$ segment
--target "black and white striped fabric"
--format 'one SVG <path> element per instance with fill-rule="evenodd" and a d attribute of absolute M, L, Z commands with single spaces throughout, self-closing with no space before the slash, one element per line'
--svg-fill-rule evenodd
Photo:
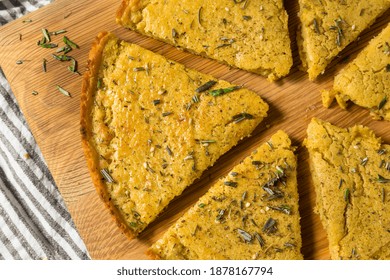
<path fill-rule="evenodd" d="M 75 227 L 70 215 L 59 192 L 21 112 L 1 69 L 0 70 L 0 259 L 90 259 L 87 250 Z M 0 26 L 8 22 L 51 2 L 50 0 L 0 0 Z"/>

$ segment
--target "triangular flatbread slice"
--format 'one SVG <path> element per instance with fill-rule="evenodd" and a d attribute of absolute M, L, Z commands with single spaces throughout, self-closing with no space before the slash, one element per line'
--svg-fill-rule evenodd
<path fill-rule="evenodd" d="M 256 0 L 219 1 L 199 0 L 171 0 L 167 1 L 153 0 L 123 0 L 117 14 L 117 23 L 121 25 L 188 51 L 211 58 L 229 65 L 265 76 L 272 81 L 287 75 L 293 63 L 288 30 L 288 16 L 284 8 L 282 0 L 270 0 L 266 1 Z"/>
<path fill-rule="evenodd" d="M 155 259 L 265 259 L 303 259 L 300 252 L 301 246 L 300 217 L 298 212 L 297 169 L 296 157 L 290 140 L 286 133 L 279 131 L 266 143 L 262 145 L 232 170 L 226 177 L 222 178 L 186 213 L 149 249 L 148 254 Z"/>
<path fill-rule="evenodd" d="M 311 171 L 317 199 L 316 207 L 328 236 L 331 259 L 390 259 L 390 145 L 381 144 L 381 139 L 375 136 L 373 131 L 366 127 L 356 126 L 346 129 L 337 127 L 317 119 L 313 119 L 309 125 L 307 132 L 306 146 L 309 152 Z"/>
<path fill-rule="evenodd" d="M 267 114 L 268 106 L 257 94 L 243 88 L 198 72 L 138 46 L 119 40 L 112 34 L 104 32 L 99 34 L 90 51 L 88 68 L 83 81 L 81 108 L 81 129 L 83 146 L 92 178 L 97 189 L 119 224 L 130 237 L 136 236 L 159 215 L 173 198 L 177 196 L 221 156 L 245 137 L 249 135 Z"/>
<path fill-rule="evenodd" d="M 346 108 L 349 99 L 356 104 L 370 110 L 374 118 L 384 119 L 390 122 L 390 23 L 377 37 L 372 40 L 366 48 L 335 77 L 334 82 L 333 91 L 323 91 L 325 101 L 327 96 L 330 96 L 328 106 L 334 95 L 342 108 Z"/>
<path fill-rule="evenodd" d="M 347 45 L 356 40 L 360 33 L 374 23 L 375 19 L 384 13 L 390 6 L 390 0 L 367 1 L 355 0 L 334 1 L 330 0 L 299 0 L 300 10 L 299 15 L 301 23 L 300 30 L 298 33 L 298 45 L 303 68 L 308 72 L 310 80 L 314 80 L 318 75 L 324 72 L 327 66 Z"/>

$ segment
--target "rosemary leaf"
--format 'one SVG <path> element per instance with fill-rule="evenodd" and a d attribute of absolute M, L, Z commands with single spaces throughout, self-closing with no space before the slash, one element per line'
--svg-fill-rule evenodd
<path fill-rule="evenodd" d="M 209 95 L 210 94 L 215 97 L 218 96 L 235 91 L 242 88 L 240 87 L 242 86 L 233 86 L 233 87 L 217 89 L 215 90 L 209 91 Z"/>
<path fill-rule="evenodd" d="M 57 85 L 57 88 L 60 92 L 61 93 L 66 96 L 71 97 L 71 95 L 68 91 L 61 87 L 62 86 Z"/>
<path fill-rule="evenodd" d="M 66 36 L 63 37 L 63 42 L 70 47 L 74 49 L 75 48 L 79 49 L 80 48 L 77 44 L 72 41 Z"/>
<path fill-rule="evenodd" d="M 51 42 L 51 38 L 49 32 L 48 33 L 47 29 L 43 28 L 42 31 L 42 33 L 46 41 L 47 42 Z"/>
<path fill-rule="evenodd" d="M 225 181 L 224 184 L 225 185 L 227 186 L 234 187 L 234 188 L 237 187 L 238 183 L 237 182 L 229 181 Z"/>
<path fill-rule="evenodd" d="M 47 72 L 47 61 L 44 57 L 42 61 L 42 66 L 43 72 Z"/>
<path fill-rule="evenodd" d="M 385 96 L 381 101 L 378 106 L 378 110 L 380 110 L 384 107 L 388 100 L 387 101 L 387 96 Z"/>
<path fill-rule="evenodd" d="M 378 174 L 377 182 L 382 183 L 390 183 L 390 179 L 387 179 L 382 176 Z"/>
<path fill-rule="evenodd" d="M 238 115 L 233 116 L 232 121 L 232 122 L 237 123 L 238 123 L 246 119 L 254 119 L 253 115 L 243 112 L 245 113 L 236 114 Z"/>
<path fill-rule="evenodd" d="M 54 43 L 40 43 L 39 46 L 41 46 L 43 48 L 50 48 L 48 49 L 57 48 L 58 46 L 58 45 Z"/>
<path fill-rule="evenodd" d="M 195 90 L 198 93 L 200 93 L 208 90 L 217 83 L 217 81 L 211 80 L 207 82 L 199 87 Z"/>
<path fill-rule="evenodd" d="M 349 188 L 347 188 L 344 193 L 344 199 L 347 203 L 347 205 L 350 201 L 350 192 Z"/>
<path fill-rule="evenodd" d="M 247 232 L 241 229 L 237 229 L 237 231 L 241 237 L 242 237 L 245 242 L 251 242 L 253 238 L 252 235 L 251 235 Z"/>
<path fill-rule="evenodd" d="M 100 170 L 101 173 L 105 180 L 109 183 L 113 183 L 115 182 L 111 176 L 109 172 L 105 167 L 104 169 Z"/>

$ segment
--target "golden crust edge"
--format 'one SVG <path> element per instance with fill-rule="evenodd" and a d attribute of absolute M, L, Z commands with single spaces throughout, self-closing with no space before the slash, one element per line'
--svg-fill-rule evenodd
<path fill-rule="evenodd" d="M 91 135 L 91 125 L 89 117 L 88 119 L 90 105 L 93 101 L 92 96 L 97 84 L 96 78 L 98 73 L 101 62 L 102 53 L 106 43 L 109 39 L 116 36 L 111 33 L 104 31 L 98 34 L 92 44 L 87 62 L 87 70 L 84 74 L 82 80 L 82 84 L 80 108 L 80 129 L 82 146 L 92 181 L 100 198 L 104 203 L 106 207 L 110 212 L 111 216 L 121 231 L 130 239 L 134 239 L 137 235 L 137 233 L 129 228 L 125 222 L 117 209 L 110 200 L 110 199 L 105 186 L 102 180 L 103 179 L 98 169 L 98 155 L 92 144 L 88 139 L 88 136 Z"/>

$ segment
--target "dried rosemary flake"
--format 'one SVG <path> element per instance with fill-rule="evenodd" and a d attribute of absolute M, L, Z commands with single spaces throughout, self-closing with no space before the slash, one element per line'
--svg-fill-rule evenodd
<path fill-rule="evenodd" d="M 390 55 L 390 44 L 386 42 L 385 41 L 384 52 L 386 55 Z"/>
<path fill-rule="evenodd" d="M 315 19 L 313 19 L 313 23 L 314 29 L 317 34 L 320 34 L 319 26 L 317 20 Z"/>
<path fill-rule="evenodd" d="M 243 17 L 243 21 L 244 20 L 248 21 L 252 19 L 252 17 L 251 16 L 243 15 L 242 19 Z"/>
<path fill-rule="evenodd" d="M 145 67 L 136 67 L 132 69 L 134 70 L 132 71 L 136 72 L 145 71 L 146 70 Z"/>
<path fill-rule="evenodd" d="M 257 239 L 261 247 L 263 247 L 265 244 L 265 242 L 263 238 L 256 232 L 253 234 L 256 239 Z"/>
<path fill-rule="evenodd" d="M 344 181 L 344 179 L 340 179 L 339 185 L 338 188 L 340 189 Z"/>
<path fill-rule="evenodd" d="M 192 98 L 192 102 L 195 103 L 199 103 L 200 101 L 199 96 L 195 94 Z"/>
<path fill-rule="evenodd" d="M 173 153 L 169 147 L 170 146 L 166 146 L 166 150 L 169 155 L 172 156 L 173 156 Z"/>
<path fill-rule="evenodd" d="M 80 48 L 77 44 L 72 41 L 66 36 L 63 37 L 63 42 L 70 47 L 74 49 L 75 48 L 79 49 Z"/>
<path fill-rule="evenodd" d="M 232 122 L 237 123 L 239 123 L 246 119 L 254 119 L 254 116 L 248 113 L 244 113 L 246 112 L 238 114 L 234 116 L 233 115 Z"/>
<path fill-rule="evenodd" d="M 209 91 L 209 95 L 210 94 L 215 97 L 229 93 L 237 90 L 241 89 L 241 86 L 233 86 L 233 87 L 217 89 L 215 90 Z"/>
<path fill-rule="evenodd" d="M 60 92 L 61 93 L 66 96 L 71 97 L 71 95 L 68 91 L 61 87 L 61 86 L 58 85 L 56 86 L 57 88 Z"/>
<path fill-rule="evenodd" d="M 199 203 L 201 204 L 198 204 L 199 209 L 200 208 L 203 208 L 207 205 L 203 203 Z"/>
<path fill-rule="evenodd" d="M 233 188 L 237 187 L 238 183 L 236 182 L 230 181 L 226 181 L 225 180 L 224 185 L 231 187 L 235 187 Z"/>
<path fill-rule="evenodd" d="M 105 167 L 104 169 L 100 170 L 100 172 L 101 174 L 108 183 L 113 183 L 115 182 L 111 176 L 109 172 Z"/>
<path fill-rule="evenodd" d="M 361 165 L 364 166 L 366 165 L 368 161 L 368 157 L 366 157 L 361 160 Z"/>
<path fill-rule="evenodd" d="M 24 63 L 24 60 L 17 60 L 16 63 L 18 65 L 20 65 Z"/>
<path fill-rule="evenodd" d="M 201 19 L 203 7 L 200 7 L 198 11 L 198 23 L 201 27 L 202 25 L 202 19 Z"/>
<path fill-rule="evenodd" d="M 283 205 L 279 206 L 269 206 L 269 208 L 283 213 L 289 215 L 291 215 L 291 207 L 287 205 Z"/>
<path fill-rule="evenodd" d="M 44 57 L 42 61 L 42 66 L 43 72 L 47 72 L 47 61 Z"/>
<path fill-rule="evenodd" d="M 133 222 L 130 222 L 130 226 L 133 227 L 137 227 L 137 223 Z"/>
<path fill-rule="evenodd" d="M 253 237 L 252 236 L 252 235 L 245 231 L 241 229 L 237 229 L 238 234 L 242 237 L 245 242 L 252 242 Z"/>
<path fill-rule="evenodd" d="M 284 247 L 290 248 L 294 248 L 296 245 L 292 243 L 288 242 L 287 241 L 284 245 Z"/>
<path fill-rule="evenodd" d="M 33 90 L 32 92 L 32 96 L 33 94 L 34 96 L 39 94 L 37 91 Z"/>
<path fill-rule="evenodd" d="M 236 172 L 232 172 L 229 174 L 233 177 L 235 177 L 239 174 Z"/>
<path fill-rule="evenodd" d="M 382 149 L 377 152 L 379 153 L 377 154 L 382 155 L 386 153 L 386 149 Z"/>
<path fill-rule="evenodd" d="M 347 205 L 350 201 L 350 192 L 349 188 L 347 188 L 344 193 L 344 199 L 347 203 Z"/>
<path fill-rule="evenodd" d="M 168 116 L 174 113 L 170 112 L 163 112 L 162 115 L 164 117 Z"/>
<path fill-rule="evenodd" d="M 151 168 L 147 162 L 146 161 L 143 165 L 145 169 L 151 173 L 155 173 L 155 171 Z"/>
<path fill-rule="evenodd" d="M 387 64 L 386 69 L 387 72 L 390 72 L 390 64 Z"/>
<path fill-rule="evenodd" d="M 382 183 L 390 183 L 390 179 L 387 179 L 382 176 L 378 174 L 377 182 Z"/>
<path fill-rule="evenodd" d="M 214 140 L 197 140 L 195 141 L 203 145 L 207 145 L 212 143 L 216 143 L 216 141 Z"/>
<path fill-rule="evenodd" d="M 388 100 L 386 95 L 381 101 L 378 106 L 378 110 L 380 110 L 384 107 Z"/>
<path fill-rule="evenodd" d="M 155 106 L 160 104 L 161 102 L 161 100 L 159 99 L 155 100 L 153 100 L 153 103 Z"/>
<path fill-rule="evenodd" d="M 220 209 L 219 211 L 218 209 L 218 214 L 216 218 L 216 221 L 220 221 L 222 220 L 226 210 L 224 209 Z"/>
<path fill-rule="evenodd" d="M 23 23 L 30 23 L 33 21 L 30 19 L 27 19 L 23 20 Z"/>
<path fill-rule="evenodd" d="M 263 232 L 267 234 L 270 234 L 276 232 L 277 228 L 276 227 L 276 220 L 272 219 L 274 218 L 269 218 L 264 225 L 262 229 Z"/>
<path fill-rule="evenodd" d="M 178 31 L 177 33 L 176 29 L 172 28 L 172 36 L 174 39 L 178 37 Z"/>
<path fill-rule="evenodd" d="M 386 196 L 385 192 L 385 188 L 382 188 L 381 192 L 382 196 L 382 201 L 384 204 L 385 200 L 385 194 Z"/>
<path fill-rule="evenodd" d="M 198 93 L 200 93 L 208 90 L 217 83 L 217 81 L 211 80 L 207 82 L 199 87 L 195 90 Z"/>

